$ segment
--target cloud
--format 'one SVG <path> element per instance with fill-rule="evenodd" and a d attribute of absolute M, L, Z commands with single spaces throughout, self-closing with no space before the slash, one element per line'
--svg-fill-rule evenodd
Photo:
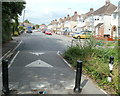
<path fill-rule="evenodd" d="M 26 3 L 25 15 L 25 19 L 27 19 L 33 22 L 34 23 L 50 23 L 52 20 L 62 18 L 66 16 L 67 16 L 67 14 L 73 15 L 74 11 L 76 11 L 80 14 L 88 12 L 90 8 L 94 8 L 94 10 L 98 9 L 99 8 L 105 4 L 105 0 L 26 0 L 27 4 Z M 111 0 L 111 2 L 117 5 L 117 2 L 120 0 Z M 23 16 L 19 17 L 22 18 L 22 17 Z M 70 8 L 72 9 L 67 9 Z"/>

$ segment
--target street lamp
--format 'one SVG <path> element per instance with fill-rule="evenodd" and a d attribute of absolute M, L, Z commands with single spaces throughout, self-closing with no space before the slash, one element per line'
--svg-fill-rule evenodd
<path fill-rule="evenodd" d="M 71 17 L 72 15 L 72 8 L 68 8 L 70 11 Z"/>
<path fill-rule="evenodd" d="M 24 23 L 25 13 L 25 9 L 23 12 L 23 25 L 24 27 Z"/>
<path fill-rule="evenodd" d="M 70 29 L 72 32 L 72 22 L 71 21 L 72 19 L 70 17 Z M 72 8 L 68 8 L 71 12 L 70 13 L 72 18 Z"/>

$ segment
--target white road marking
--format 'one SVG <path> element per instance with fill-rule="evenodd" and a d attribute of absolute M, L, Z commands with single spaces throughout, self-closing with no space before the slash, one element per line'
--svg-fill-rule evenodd
<path fill-rule="evenodd" d="M 10 68 L 15 59 L 19 53 L 21 51 L 18 51 L 11 61 L 8 67 L 9 68 Z"/>
<path fill-rule="evenodd" d="M 28 52 L 30 53 L 38 56 L 41 55 L 46 54 L 42 52 Z"/>
<path fill-rule="evenodd" d="M 9 65 L 8 64 L 8 68 L 10 68 L 15 59 L 19 53 L 21 51 L 18 51 L 11 61 Z M 2 71 L 0 74 L 0 78 L 2 75 Z"/>
<path fill-rule="evenodd" d="M 59 51 L 58 50 L 57 55 L 58 55 L 62 58 L 65 63 L 71 68 L 73 67 L 61 56 Z"/>
<path fill-rule="evenodd" d="M 11 50 L 8 51 L 6 54 L 0 58 L 0 62 L 2 62 L 2 60 L 5 56 L 6 58 L 9 57 L 12 53 L 10 53 L 11 52 Z M 12 51 L 13 53 L 18 48 L 22 42 L 21 40 L 20 43 Z M 10 53 L 10 54 L 9 53 Z M 8 56 L 7 55 L 8 55 Z M 6 56 L 7 56 L 7 57 Z"/>
<path fill-rule="evenodd" d="M 12 50 L 14 51 L 18 48 L 23 41 L 19 41 L 21 42 Z"/>
<path fill-rule="evenodd" d="M 25 66 L 26 67 L 53 67 L 53 66 L 41 60 L 37 60 Z"/>
<path fill-rule="evenodd" d="M 58 56 L 60 52 L 58 50 L 57 54 Z"/>

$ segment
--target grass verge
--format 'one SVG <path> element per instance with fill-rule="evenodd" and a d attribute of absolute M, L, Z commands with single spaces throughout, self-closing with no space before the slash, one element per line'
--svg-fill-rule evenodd
<path fill-rule="evenodd" d="M 82 60 L 83 62 L 83 73 L 87 75 L 95 81 L 98 85 L 100 87 L 108 92 L 108 93 L 113 94 L 119 94 L 119 88 L 118 83 L 119 83 L 118 66 L 118 50 L 120 50 L 120 48 L 117 46 L 116 46 L 113 48 L 107 48 L 107 47 L 105 48 L 101 47 L 97 48 L 96 46 L 97 42 L 93 39 L 90 39 L 89 42 L 85 43 L 87 45 L 82 46 L 78 46 L 70 47 L 64 52 L 63 57 L 74 67 L 76 67 L 77 63 L 75 62 L 78 60 Z M 114 72 L 110 73 L 109 66 L 109 60 L 110 56 L 114 56 L 114 64 L 113 71 Z M 108 82 L 108 76 L 111 76 L 112 78 L 112 82 Z"/>

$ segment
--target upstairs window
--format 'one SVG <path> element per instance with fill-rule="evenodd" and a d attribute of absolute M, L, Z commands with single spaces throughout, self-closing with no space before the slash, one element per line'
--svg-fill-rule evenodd
<path fill-rule="evenodd" d="M 113 15 L 113 19 L 116 19 L 117 18 L 117 14 L 115 12 Z"/>

